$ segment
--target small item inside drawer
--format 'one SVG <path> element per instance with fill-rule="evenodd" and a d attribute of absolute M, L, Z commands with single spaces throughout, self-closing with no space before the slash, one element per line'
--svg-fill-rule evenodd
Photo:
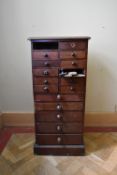
<path fill-rule="evenodd" d="M 85 69 L 60 69 L 59 72 L 59 76 L 64 77 L 85 77 Z"/>

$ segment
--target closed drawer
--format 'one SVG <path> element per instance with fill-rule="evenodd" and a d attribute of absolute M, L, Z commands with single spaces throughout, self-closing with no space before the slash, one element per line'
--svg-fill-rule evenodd
<path fill-rule="evenodd" d="M 59 144 L 66 145 L 70 145 L 83 144 L 83 136 L 80 134 L 63 134 L 65 135 L 57 134 L 37 134 L 36 137 L 36 143 L 42 145 L 61 145 Z"/>
<path fill-rule="evenodd" d="M 53 95 L 47 95 L 49 94 L 46 95 L 42 94 L 44 95 L 39 94 L 35 94 L 34 96 L 34 100 L 38 102 L 44 102 L 51 101 L 49 102 L 54 101 L 59 101 L 57 102 L 62 101 L 83 101 L 85 96 L 83 95 L 85 95 L 84 92 L 80 91 L 82 92 L 77 92 L 77 94 L 69 95 L 70 94 L 66 95 L 61 94 Z"/>
<path fill-rule="evenodd" d="M 56 78 L 52 78 L 46 77 L 48 78 L 37 77 L 33 77 L 33 84 L 36 85 L 47 85 L 58 84 L 58 79 Z"/>
<path fill-rule="evenodd" d="M 78 91 L 85 91 L 85 87 L 83 86 L 82 88 L 81 84 L 79 87 L 79 85 L 75 85 L 73 86 L 61 86 L 60 89 L 60 93 L 63 94 L 76 94 L 80 92 Z"/>
<path fill-rule="evenodd" d="M 32 59 L 35 60 L 45 60 L 43 59 L 47 60 L 48 59 L 53 60 L 58 59 L 58 53 L 59 52 L 55 51 L 50 50 L 52 51 L 46 51 L 40 50 L 42 51 L 37 50 L 33 50 L 32 53 Z"/>
<path fill-rule="evenodd" d="M 36 112 L 35 116 L 36 122 L 82 122 L 83 118 L 83 112 L 79 111 L 68 111 L 70 112 L 65 111 L 61 112 L 54 111 L 50 112 L 52 111 L 38 111 L 40 112 Z"/>
<path fill-rule="evenodd" d="M 39 134 L 43 133 L 44 135 L 44 133 L 47 134 L 62 133 L 70 134 L 75 133 L 75 134 L 80 133 L 81 133 L 83 128 L 81 123 L 63 123 L 65 124 L 61 123 L 36 123 L 36 133 Z"/>
<path fill-rule="evenodd" d="M 85 86 L 85 78 L 83 77 L 82 79 L 81 77 L 79 78 L 75 77 L 77 78 L 61 78 L 60 81 L 60 86 L 68 85 L 72 85 L 75 86 L 73 85 Z"/>
<path fill-rule="evenodd" d="M 54 61 L 44 60 L 42 61 L 32 60 L 32 64 L 33 68 L 38 67 L 59 67 L 60 65 L 60 61 L 56 60 Z"/>
<path fill-rule="evenodd" d="M 58 93 L 58 86 L 56 85 L 47 85 L 49 86 L 45 85 L 35 85 L 33 86 L 34 92 L 35 93 Z"/>
<path fill-rule="evenodd" d="M 59 43 L 59 48 L 62 50 L 77 49 L 86 49 L 87 45 L 87 41 L 82 41 L 78 40 L 80 41 L 75 42 L 77 41 L 62 42 Z"/>
<path fill-rule="evenodd" d="M 60 58 L 63 59 L 67 60 L 68 59 L 74 60 L 77 59 L 85 59 L 86 57 L 86 51 L 84 50 L 80 51 L 61 51 L 60 54 Z"/>
<path fill-rule="evenodd" d="M 35 69 L 31 70 L 33 71 L 33 76 L 37 76 L 35 77 L 41 76 L 48 77 L 49 76 L 53 77 L 54 76 L 58 76 L 58 69 L 56 68 L 50 68 L 52 69 L 45 68 L 41 68 L 39 69 Z"/>
<path fill-rule="evenodd" d="M 35 103 L 35 107 L 37 111 L 40 110 L 54 110 L 58 111 L 69 110 L 83 110 L 83 102 L 67 102 L 53 103 L 49 102 L 51 103 L 47 103 L 43 102 L 45 103 Z"/>
<path fill-rule="evenodd" d="M 86 64 L 87 64 L 86 60 L 77 60 L 79 61 L 73 60 L 75 61 L 61 61 L 61 68 L 67 68 L 65 69 L 70 68 L 78 68 L 85 69 L 86 68 Z"/>

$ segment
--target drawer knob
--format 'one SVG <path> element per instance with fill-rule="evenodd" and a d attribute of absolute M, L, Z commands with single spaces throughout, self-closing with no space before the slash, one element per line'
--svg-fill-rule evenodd
<path fill-rule="evenodd" d="M 57 110 L 60 110 L 58 111 L 62 110 L 62 106 L 58 104 L 57 106 Z"/>
<path fill-rule="evenodd" d="M 59 93 L 57 96 L 57 100 L 60 100 L 61 99 L 61 95 Z"/>
<path fill-rule="evenodd" d="M 57 127 L 57 131 L 61 131 L 62 127 L 61 129 L 61 126 L 58 125 Z"/>
<path fill-rule="evenodd" d="M 49 63 L 48 62 L 44 62 L 45 67 L 46 66 L 49 66 Z"/>
<path fill-rule="evenodd" d="M 48 87 L 46 85 L 43 89 L 44 91 L 48 91 Z"/>
<path fill-rule="evenodd" d="M 44 75 L 48 75 L 49 73 L 46 69 L 43 73 Z"/>
<path fill-rule="evenodd" d="M 44 80 L 44 84 L 48 84 L 48 80 Z"/>
<path fill-rule="evenodd" d="M 45 54 L 46 59 L 48 56 L 48 54 Z"/>
<path fill-rule="evenodd" d="M 72 56 L 73 57 L 77 56 L 76 55 L 73 51 Z"/>
<path fill-rule="evenodd" d="M 61 115 L 59 114 L 57 114 L 57 119 L 60 119 L 61 117 Z"/>
<path fill-rule="evenodd" d="M 77 45 L 75 43 L 71 43 L 71 47 L 73 48 Z"/>
<path fill-rule="evenodd" d="M 72 61 L 72 65 L 76 65 L 76 62 Z"/>
<path fill-rule="evenodd" d="M 70 89 L 72 91 L 75 89 L 71 86 Z"/>
<path fill-rule="evenodd" d="M 62 139 L 60 138 L 62 137 L 57 137 L 57 142 L 60 143 Z"/>

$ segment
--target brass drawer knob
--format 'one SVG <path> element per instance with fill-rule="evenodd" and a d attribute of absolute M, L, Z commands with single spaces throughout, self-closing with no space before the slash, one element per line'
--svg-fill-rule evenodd
<path fill-rule="evenodd" d="M 62 140 L 61 137 L 57 137 L 57 141 L 59 144 Z"/>
<path fill-rule="evenodd" d="M 59 114 L 57 114 L 57 119 L 60 119 L 61 117 L 61 115 Z"/>
<path fill-rule="evenodd" d="M 61 126 L 58 125 L 56 129 L 58 130 L 56 131 L 61 131 L 62 127 L 61 129 Z"/>
<path fill-rule="evenodd" d="M 46 69 L 43 73 L 44 75 L 48 75 L 49 73 Z"/>
<path fill-rule="evenodd" d="M 57 100 L 60 100 L 61 99 L 61 95 L 59 93 L 57 96 Z"/>
<path fill-rule="evenodd" d="M 44 80 L 44 84 L 48 84 L 48 80 Z"/>
<path fill-rule="evenodd" d="M 48 87 L 46 86 L 44 86 L 43 90 L 46 91 L 48 91 Z"/>
<path fill-rule="evenodd" d="M 58 111 L 62 110 L 62 107 L 59 103 L 56 108 L 58 109 L 56 110 L 60 110 Z"/>

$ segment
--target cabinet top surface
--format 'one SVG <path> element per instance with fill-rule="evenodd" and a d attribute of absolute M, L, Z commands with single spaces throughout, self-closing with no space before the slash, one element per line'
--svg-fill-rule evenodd
<path fill-rule="evenodd" d="M 35 40 L 71 40 L 84 39 L 89 39 L 92 37 L 86 36 L 69 36 L 71 37 L 67 36 L 69 37 L 65 36 L 67 37 L 30 37 L 27 39 L 32 41 Z"/>

